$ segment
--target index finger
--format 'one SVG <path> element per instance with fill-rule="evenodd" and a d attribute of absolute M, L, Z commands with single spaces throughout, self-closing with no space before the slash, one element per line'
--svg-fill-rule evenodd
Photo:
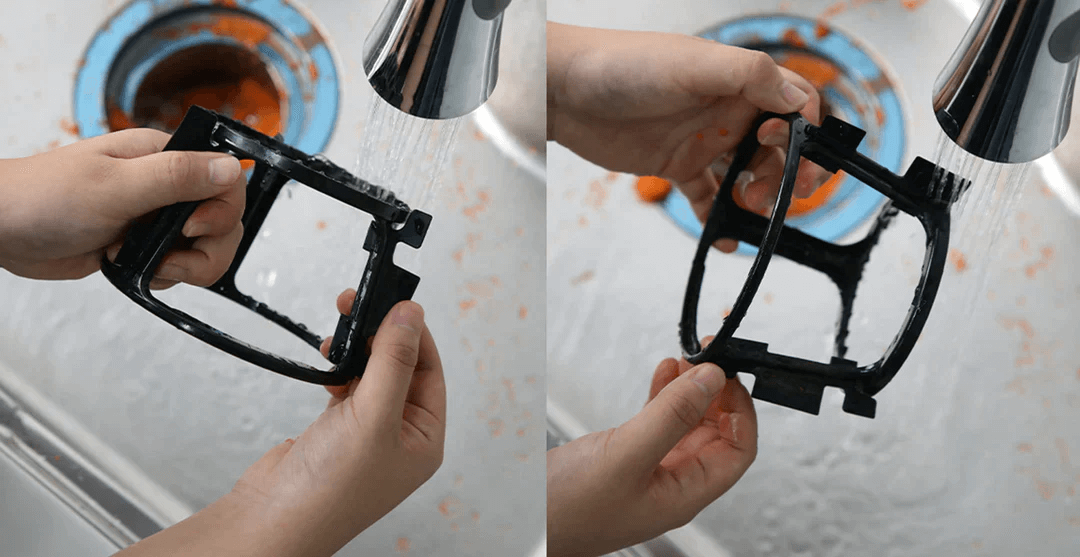
<path fill-rule="evenodd" d="M 113 158 L 130 159 L 161 152 L 171 138 L 170 134 L 155 129 L 145 128 L 123 130 L 110 133 L 88 140 L 89 141 L 102 143 L 102 153 Z"/>

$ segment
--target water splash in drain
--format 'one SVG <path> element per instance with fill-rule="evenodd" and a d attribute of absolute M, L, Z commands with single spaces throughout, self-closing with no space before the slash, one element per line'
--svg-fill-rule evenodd
<path fill-rule="evenodd" d="M 400 199 L 413 208 L 428 209 L 437 190 L 441 187 L 448 157 L 456 140 L 461 118 L 445 120 L 433 120 L 414 117 L 393 107 L 378 96 L 374 94 L 355 164 L 355 174 L 370 182 L 390 189 Z"/>

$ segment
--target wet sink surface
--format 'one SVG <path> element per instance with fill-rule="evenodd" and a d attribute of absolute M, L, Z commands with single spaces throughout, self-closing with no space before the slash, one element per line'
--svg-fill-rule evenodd
<path fill-rule="evenodd" d="M 994 260 L 976 249 L 953 261 L 926 331 L 899 376 L 878 396 L 878 416 L 871 421 L 841 412 L 841 393 L 827 390 L 819 417 L 759 402 L 760 450 L 756 464 L 730 492 L 701 513 L 681 535 L 686 555 L 708 555 L 695 547 L 720 546 L 734 555 L 1004 555 L 1030 553 L 1065 554 L 1080 546 L 1080 469 L 1069 451 L 1080 445 L 1080 435 L 1073 426 L 1080 417 L 1080 350 L 1074 342 L 1080 299 L 1072 253 L 1080 247 L 1077 222 L 1050 189 L 1039 168 L 1031 169 L 1019 206 L 1007 219 Z M 549 151 L 548 232 L 548 398 L 560 416 L 593 431 L 620 425 L 644 405 L 653 368 L 662 358 L 678 355 L 677 324 L 696 240 L 675 226 L 660 209 L 637 201 L 631 176 L 611 174 L 554 145 Z M 782 13 L 816 19 L 828 13 L 828 24 L 862 42 L 898 81 L 907 134 L 903 168 L 917 155 L 933 159 L 938 135 L 928 99 L 934 79 L 967 27 L 961 10 L 946 1 L 912 2 L 723 2 L 688 0 L 676 5 L 644 0 L 629 5 L 606 2 L 586 4 L 551 0 L 548 15 L 553 21 L 592 26 L 698 34 L 741 15 Z M 827 358 L 836 308 L 832 286 L 775 261 L 744 324 L 747 338 L 769 341 L 797 355 Z M 899 318 L 877 318 L 903 310 L 918 274 L 923 252 L 918 227 L 902 223 L 873 259 L 867 276 L 886 293 L 862 297 L 863 326 L 879 356 Z M 711 306 L 702 305 L 700 331 L 714 331 L 744 278 L 749 261 L 742 256 L 711 256 L 705 289 L 717 293 Z M 982 307 L 971 318 L 949 303 L 991 262 Z"/>
<path fill-rule="evenodd" d="M 528 74 L 514 68 L 542 65 L 542 23 L 528 21 L 543 11 L 543 0 L 519 0 L 507 10 L 501 80 L 492 99 L 492 114 L 462 122 L 457 147 L 432 208 L 433 228 L 420 255 L 399 263 L 423 277 L 415 299 L 423 304 L 445 367 L 450 398 L 445 460 L 438 474 L 390 515 L 348 546 L 342 555 L 387 554 L 408 546 L 413 554 L 522 555 L 534 550 L 543 534 L 544 461 L 543 454 L 543 213 L 543 177 L 536 172 L 535 129 L 542 125 L 539 101 L 524 106 L 536 116 L 530 123 L 520 114 L 502 125 L 498 144 L 487 131 L 509 102 L 501 97 L 526 89 Z M 0 360 L 188 507 L 199 509 L 228 490 L 242 471 L 273 445 L 299 434 L 324 408 L 327 395 L 320 387 L 298 383 L 236 360 L 178 332 L 128 301 L 100 276 L 67 283 L 31 282 L 0 272 Z M 79 59 L 97 27 L 122 4 L 114 1 L 69 3 L 52 0 L 21 5 L 0 21 L 0 113 L 5 126 L 0 139 L 0 157 L 24 156 L 76 140 L 70 132 L 72 86 Z M 282 276 L 276 288 L 261 274 L 262 294 L 285 310 L 297 310 L 321 335 L 333 332 L 333 296 L 356 283 L 364 260 L 346 249 L 359 248 L 366 223 L 336 204 L 298 190 L 278 203 L 288 210 L 271 215 L 263 231 L 272 257 L 261 261 Z M 330 159 L 352 169 L 372 94 L 362 74 L 361 45 L 384 3 L 304 2 L 329 39 L 341 78 L 342 102 L 337 126 L 326 153 Z M 257 329 L 254 340 L 275 342 L 275 332 Z M 502 147 L 517 140 L 515 160 Z"/>

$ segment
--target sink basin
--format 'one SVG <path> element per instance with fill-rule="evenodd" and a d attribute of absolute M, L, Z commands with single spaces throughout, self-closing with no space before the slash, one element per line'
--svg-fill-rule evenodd
<path fill-rule="evenodd" d="M 544 364 L 543 213 L 543 150 L 528 149 L 532 131 L 542 125 L 543 106 L 520 108 L 511 121 L 503 107 L 512 106 L 516 92 L 544 87 L 538 74 L 515 70 L 543 65 L 543 27 L 531 20 L 544 10 L 542 0 L 516 0 L 506 11 L 500 81 L 484 114 L 465 118 L 435 201 L 424 209 L 434 215 L 432 231 L 419 254 L 403 254 L 401 265 L 422 277 L 415 299 L 424 306 L 445 367 L 449 409 L 445 459 L 438 473 L 396 510 L 358 537 L 340 555 L 388 555 L 407 547 L 411 554 L 524 555 L 537 549 L 544 535 L 544 452 Z M 226 355 L 179 332 L 126 299 L 100 275 L 73 282 L 35 282 L 0 273 L 0 364 L 96 439 L 88 445 L 107 447 L 175 501 L 165 521 L 175 521 L 226 493 L 244 469 L 275 444 L 300 433 L 324 409 L 327 395 L 321 388 L 284 378 Z M 24 156 L 76 140 L 71 97 L 80 59 L 97 28 L 123 5 L 113 0 L 75 3 L 45 0 L 9 9 L 0 25 L 0 101 L 5 130 L 0 157 Z M 333 299 L 340 290 L 357 284 L 364 261 L 328 246 L 359 246 L 367 223 L 330 200 L 298 190 L 279 201 L 263 228 L 264 256 L 255 255 L 257 295 L 328 336 L 334 329 Z M 362 72 L 361 45 L 385 3 L 351 3 L 311 0 L 299 6 L 320 27 L 335 61 L 341 94 L 337 121 L 325 155 L 350 169 L 362 139 L 372 91 Z M 250 331 L 255 343 L 276 343 L 278 331 L 255 328 Z M 170 301 L 200 303 L 192 288 L 179 287 Z"/>
<path fill-rule="evenodd" d="M 877 418 L 869 420 L 841 412 L 842 393 L 827 389 L 819 417 L 757 401 L 760 454 L 744 478 L 686 527 L 635 551 L 634 555 L 957 555 L 1068 554 L 1080 546 L 1080 470 L 1068 452 L 1080 444 L 1074 425 L 1080 417 L 1080 348 L 1075 343 L 1080 305 L 1071 254 L 1080 247 L 1077 222 L 1068 202 L 1056 192 L 1073 192 L 1068 173 L 1052 157 L 1035 163 L 1021 187 L 1024 195 L 1008 215 L 993 251 L 961 221 L 941 294 L 919 343 L 893 382 L 878 395 Z M 553 144 L 548 150 L 548 403 L 553 442 L 622 424 L 644 405 L 654 365 L 679 353 L 677 326 L 696 241 L 660 207 L 637 200 L 633 177 L 610 173 Z M 819 20 L 861 44 L 894 80 L 906 128 L 901 170 L 917 155 L 934 161 L 939 137 L 929 98 L 933 82 L 973 17 L 972 3 L 877 1 L 684 1 L 673 5 L 653 1 L 580 3 L 550 0 L 549 19 L 568 24 L 698 35 L 742 16 L 776 14 Z M 773 351 L 828 361 L 838 303 L 834 288 L 824 279 L 775 258 L 738 336 L 768 342 Z M 861 363 L 878 356 L 894 334 L 918 276 L 922 257 L 922 233 L 912 220 L 898 221 L 874 254 L 856 302 L 854 358 Z M 744 279 L 751 260 L 747 256 L 712 254 L 706 276 L 699 332 L 715 332 Z M 1065 160 L 1076 157 L 1075 148 L 1065 143 L 1055 155 Z M 980 303 L 973 311 L 966 307 L 967 292 L 976 292 Z"/>

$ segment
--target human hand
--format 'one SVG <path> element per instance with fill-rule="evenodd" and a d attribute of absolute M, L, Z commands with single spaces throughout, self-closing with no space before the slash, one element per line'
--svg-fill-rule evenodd
<path fill-rule="evenodd" d="M 313 557 L 330 556 L 395 507 L 434 474 L 442 462 L 445 426 L 446 398 L 442 367 L 434 341 L 424 322 L 422 308 L 411 300 L 397 304 L 384 320 L 371 344 L 371 355 L 362 379 L 341 387 L 327 387 L 332 395 L 327 408 L 296 440 L 287 440 L 270 450 L 244 473 L 231 492 L 186 520 L 148 538 L 120 553 L 125 557 L 163 555 Z M 344 314 L 350 311 L 356 291 L 347 290 L 337 298 L 337 309 Z M 328 355 L 329 339 L 321 346 L 324 356 Z"/>
<path fill-rule="evenodd" d="M 233 495 L 265 507 L 283 533 L 277 554 L 331 555 L 365 529 L 389 512 L 431 477 L 442 463 L 446 416 L 446 394 L 442 366 L 433 337 L 424 322 L 423 309 L 416 303 L 407 301 L 397 304 L 385 318 L 371 344 L 371 356 L 363 377 L 343 387 L 327 387 L 332 395 L 326 410 L 298 439 L 279 444 L 249 469 L 237 483 Z M 337 298 L 338 311 L 346 315 L 351 309 L 356 291 L 348 290 Z M 328 355 L 329 339 L 321 346 L 324 356 Z M 287 548 L 295 548 L 299 553 L 290 553 Z"/>
<path fill-rule="evenodd" d="M 171 136 L 152 129 L 131 129 L 84 140 L 44 153 L 20 159 L 0 160 L 0 266 L 22 277 L 57 280 L 83 278 L 99 269 L 103 253 L 114 259 L 132 222 L 171 204 L 184 201 L 203 201 L 184 225 L 185 245 L 167 253 L 150 286 L 155 289 L 166 288 L 182 281 L 199 286 L 210 286 L 229 268 L 242 234 L 241 220 L 245 203 L 245 180 L 238 159 L 218 153 L 162 151 Z"/>
<path fill-rule="evenodd" d="M 548 139 L 559 142 L 587 160 L 611 170 L 670 179 L 684 192 L 700 221 L 706 220 L 719 185 L 711 167 L 715 161 L 731 154 L 762 111 L 785 113 L 800 111 L 812 122 L 819 123 L 821 111 L 819 94 L 811 84 L 793 72 L 777 65 L 766 53 L 725 45 L 697 37 L 673 34 L 593 29 L 548 23 Z M 787 122 L 771 118 L 755 131 L 762 146 L 749 167 L 754 179 L 739 183 L 739 196 L 750 210 L 764 210 L 775 200 L 782 175 L 789 132 Z M 803 159 L 794 190 L 795 197 L 808 198 L 829 176 L 822 168 Z M 718 241 L 717 248 L 730 252 L 738 246 L 732 239 Z"/>
<path fill-rule="evenodd" d="M 727 380 L 720 368 L 710 363 L 692 367 L 685 360 L 665 359 L 656 369 L 645 408 L 621 427 L 590 434 L 548 451 L 548 555 L 560 557 L 602 555 L 649 539 L 686 524 L 704 508 L 731 488 L 755 460 L 757 449 L 757 420 L 750 395 L 737 379 Z"/>

